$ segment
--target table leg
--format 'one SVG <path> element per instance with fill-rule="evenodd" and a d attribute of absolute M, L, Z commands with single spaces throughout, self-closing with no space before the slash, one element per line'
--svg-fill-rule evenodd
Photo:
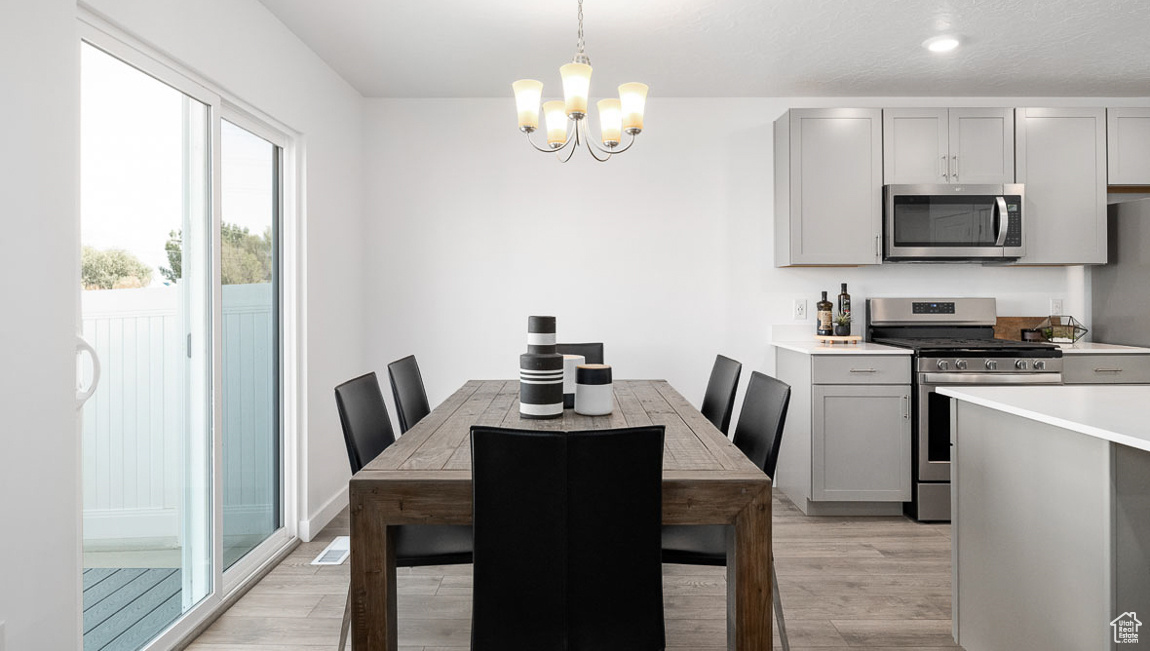
<path fill-rule="evenodd" d="M 352 648 L 358 651 L 397 651 L 396 565 L 395 561 L 394 528 L 387 526 L 382 513 L 367 500 L 353 491 L 351 513 L 351 560 L 352 632 Z"/>
<path fill-rule="evenodd" d="M 739 513 L 734 523 L 734 537 L 728 536 L 727 565 L 727 647 L 729 651 L 763 651 L 772 648 L 772 593 L 770 565 L 771 551 L 771 491 L 769 486 L 763 490 Z"/>

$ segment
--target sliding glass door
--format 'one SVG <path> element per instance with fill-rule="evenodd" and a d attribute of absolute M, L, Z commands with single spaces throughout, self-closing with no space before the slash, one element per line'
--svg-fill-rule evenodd
<path fill-rule="evenodd" d="M 85 651 L 166 648 L 285 545 L 295 533 L 286 529 L 284 413 L 281 225 L 285 138 L 198 84 L 105 35 L 95 34 L 81 45 L 81 336 L 93 352 L 78 365 L 82 384 L 96 384 L 81 413 L 83 508 L 83 623 Z"/>
<path fill-rule="evenodd" d="M 223 559 L 225 570 L 261 543 L 281 526 L 280 494 L 279 377 L 278 259 L 280 147 L 226 119 L 221 122 L 221 178 L 222 214 L 220 237 L 222 324 Z"/>
<path fill-rule="evenodd" d="M 211 212 L 208 105 L 86 44 L 82 48 L 81 163 L 81 295 L 82 335 L 95 351 L 92 374 L 99 365 L 101 378 L 82 413 L 84 649 L 138 649 L 212 591 L 212 429 Z M 172 249 L 173 238 L 183 245 Z"/>

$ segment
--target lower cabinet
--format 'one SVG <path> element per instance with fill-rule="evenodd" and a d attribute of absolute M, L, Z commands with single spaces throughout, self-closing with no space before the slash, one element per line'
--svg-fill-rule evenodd
<path fill-rule="evenodd" d="M 1150 384 L 1150 354 L 1086 354 L 1064 353 L 1063 362 L 1063 384 Z"/>
<path fill-rule="evenodd" d="M 775 484 L 807 515 L 901 515 L 903 502 L 910 501 L 912 493 L 912 473 L 911 364 L 909 355 L 877 355 L 855 354 L 813 355 L 776 347 L 776 375 L 792 387 L 791 401 L 779 452 Z"/>
<path fill-rule="evenodd" d="M 889 501 L 902 502 L 911 500 L 911 450 L 910 385 L 814 385 L 812 391 L 812 499 L 827 501 Z"/>

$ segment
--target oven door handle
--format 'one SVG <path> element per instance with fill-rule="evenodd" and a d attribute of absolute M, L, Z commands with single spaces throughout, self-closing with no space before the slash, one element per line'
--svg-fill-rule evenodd
<path fill-rule="evenodd" d="M 1025 374 L 1013 373 L 921 373 L 919 379 L 921 384 L 935 385 L 972 384 L 1000 385 L 1015 384 L 1061 384 L 1063 374 L 1055 372 Z"/>
<path fill-rule="evenodd" d="M 1007 236 L 1009 223 L 1007 205 L 1004 196 L 999 196 L 995 198 L 997 218 L 998 216 L 998 231 L 997 238 L 995 242 L 995 246 L 1004 246 Z"/>

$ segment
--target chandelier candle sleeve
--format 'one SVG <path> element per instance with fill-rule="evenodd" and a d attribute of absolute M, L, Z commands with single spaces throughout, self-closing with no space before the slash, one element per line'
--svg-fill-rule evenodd
<path fill-rule="evenodd" d="M 565 109 L 565 103 L 560 100 L 554 100 L 543 103 L 543 108 L 547 126 L 547 136 L 549 145 L 553 147 L 559 147 L 566 143 L 567 139 L 568 120 Z"/>
<path fill-rule="evenodd" d="M 621 102 L 617 99 L 604 99 L 597 102 L 602 142 L 608 146 L 615 146 L 620 142 L 622 125 Z"/>
<path fill-rule="evenodd" d="M 518 125 L 520 130 L 529 132 L 538 128 L 539 109 L 543 84 L 536 80 L 525 79 L 516 81 L 512 84 L 515 95 L 518 115 Z"/>
<path fill-rule="evenodd" d="M 586 115 L 587 110 L 590 82 L 592 71 L 592 66 L 581 63 L 569 63 L 559 67 L 562 80 L 567 115 L 575 120 L 581 118 Z"/>
<path fill-rule="evenodd" d="M 622 114 L 623 129 L 628 133 L 637 134 L 642 130 L 645 105 L 648 88 L 646 84 L 635 82 L 619 85 L 619 90 Z"/>

